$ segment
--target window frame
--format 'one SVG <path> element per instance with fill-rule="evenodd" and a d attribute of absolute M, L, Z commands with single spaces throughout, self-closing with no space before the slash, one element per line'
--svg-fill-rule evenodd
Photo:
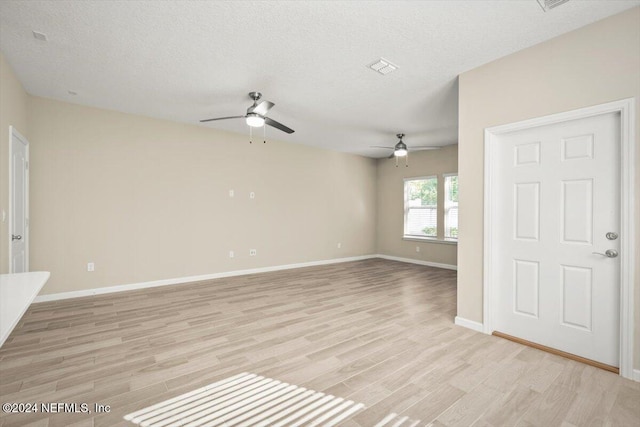
<path fill-rule="evenodd" d="M 447 236 L 447 214 L 449 210 L 453 207 L 453 203 L 448 198 L 449 194 L 447 190 L 447 178 L 454 176 L 458 178 L 458 172 L 453 172 L 451 173 L 446 173 L 442 174 L 443 178 L 443 184 L 444 188 L 443 195 L 443 240 L 456 242 L 458 241 L 458 237 Z M 455 207 L 459 210 L 459 202 L 455 202 Z"/>
<path fill-rule="evenodd" d="M 445 237 L 445 231 L 446 215 L 445 206 L 447 202 L 446 187 L 445 189 L 446 178 L 452 176 L 457 176 L 459 180 L 459 171 L 446 173 L 438 173 L 431 175 L 408 177 L 403 178 L 403 229 L 402 240 L 407 241 L 426 242 L 431 243 L 451 245 L 457 245 L 460 237 Z M 431 236 L 407 234 L 408 204 L 408 194 L 406 185 L 408 181 L 424 180 L 436 178 L 437 198 L 436 207 L 436 236 Z M 420 207 L 413 207 L 414 209 Z"/>
<path fill-rule="evenodd" d="M 433 175 L 403 178 L 403 185 L 404 201 L 403 239 L 410 240 L 418 240 L 439 241 L 438 236 L 438 205 L 437 200 L 439 196 L 438 193 L 438 174 Z M 432 206 L 408 207 L 409 198 L 408 200 L 407 182 L 414 181 L 428 180 L 429 179 L 436 179 L 436 202 L 435 206 L 436 216 L 436 232 L 435 236 L 409 234 L 407 233 L 408 215 L 410 209 L 432 209 Z"/>

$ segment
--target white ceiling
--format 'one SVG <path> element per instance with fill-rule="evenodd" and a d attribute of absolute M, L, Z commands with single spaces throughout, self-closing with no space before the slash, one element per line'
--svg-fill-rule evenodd
<path fill-rule="evenodd" d="M 205 118 L 243 114 L 251 103 L 246 93 L 256 89 L 276 105 L 268 115 L 297 131 L 292 136 L 267 127 L 267 137 L 376 157 L 388 155 L 385 150 L 371 149 L 370 145 L 394 145 L 397 132 L 405 132 L 407 145 L 443 145 L 457 143 L 457 74 L 640 4 L 637 0 L 617 1 L 573 0 L 545 14 L 535 0 L 471 1 L 69 1 L 4 1 L 0 2 L 0 48 L 30 94 L 98 107 L 194 124 Z M 366 67 L 383 56 L 400 68 L 385 77 Z M 210 123 L 205 125 L 247 134 L 247 127 L 243 120 Z M 47 43 L 33 38 L 32 30 L 47 34 Z"/>

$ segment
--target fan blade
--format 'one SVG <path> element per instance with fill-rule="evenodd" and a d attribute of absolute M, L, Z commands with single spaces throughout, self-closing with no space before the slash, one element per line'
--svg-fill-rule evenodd
<path fill-rule="evenodd" d="M 409 150 L 412 151 L 431 150 L 436 150 L 441 148 L 443 147 L 437 146 L 417 146 L 415 147 L 409 147 Z"/>
<path fill-rule="evenodd" d="M 267 101 L 263 101 L 258 104 L 259 105 L 254 106 L 251 106 L 247 111 L 247 113 L 255 113 L 264 116 L 275 104 L 271 102 Z"/>
<path fill-rule="evenodd" d="M 395 148 L 396 147 L 392 147 L 378 146 L 370 146 L 370 148 L 376 148 L 389 149 L 394 150 Z"/>
<path fill-rule="evenodd" d="M 391 159 L 395 157 L 395 152 L 391 154 L 388 158 L 389 159 Z"/>
<path fill-rule="evenodd" d="M 214 118 L 210 119 L 200 120 L 201 123 L 206 122 L 221 120 L 232 119 L 243 118 L 246 116 L 228 116 L 230 117 L 226 117 Z"/>
<path fill-rule="evenodd" d="M 265 117 L 265 122 L 266 124 L 276 128 L 289 134 L 294 133 L 294 130 L 289 128 L 286 126 L 268 117 Z"/>

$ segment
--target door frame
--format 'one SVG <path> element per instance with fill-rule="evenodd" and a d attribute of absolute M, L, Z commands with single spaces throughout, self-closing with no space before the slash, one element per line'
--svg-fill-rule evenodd
<path fill-rule="evenodd" d="M 496 210 L 496 202 L 503 196 L 494 184 L 496 179 L 495 175 L 500 166 L 494 159 L 499 142 L 498 137 L 508 133 L 578 119 L 612 113 L 620 114 L 620 186 L 620 269 L 620 353 L 619 367 L 621 377 L 633 379 L 634 310 L 635 238 L 634 219 L 635 139 L 635 97 L 622 100 L 492 127 L 484 129 L 484 222 L 483 285 L 483 332 L 489 334 L 493 332 L 493 316 L 496 305 L 494 292 L 497 266 L 493 248 L 496 244 L 493 229 L 493 214 Z"/>
<path fill-rule="evenodd" d="M 29 271 L 29 232 L 30 228 L 29 219 L 29 150 L 30 146 L 29 141 L 12 126 L 9 126 L 9 195 L 8 208 L 8 242 L 9 248 L 8 252 L 9 258 L 9 273 L 13 273 L 13 265 L 12 260 L 13 252 L 11 236 L 13 229 L 13 192 L 14 174 L 12 157 L 13 153 L 13 139 L 15 138 L 25 145 L 25 155 L 27 164 L 27 168 L 25 176 L 25 229 L 23 238 L 25 245 L 25 263 L 26 271 Z"/>

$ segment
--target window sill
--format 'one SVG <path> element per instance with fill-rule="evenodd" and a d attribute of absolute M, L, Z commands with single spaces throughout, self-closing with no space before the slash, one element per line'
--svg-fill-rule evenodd
<path fill-rule="evenodd" d="M 426 243 L 444 244 L 451 245 L 457 245 L 458 241 L 459 240 L 442 240 L 435 238 L 424 237 L 424 238 L 420 237 L 408 236 L 403 236 L 402 240 L 409 241 L 414 241 Z"/>

